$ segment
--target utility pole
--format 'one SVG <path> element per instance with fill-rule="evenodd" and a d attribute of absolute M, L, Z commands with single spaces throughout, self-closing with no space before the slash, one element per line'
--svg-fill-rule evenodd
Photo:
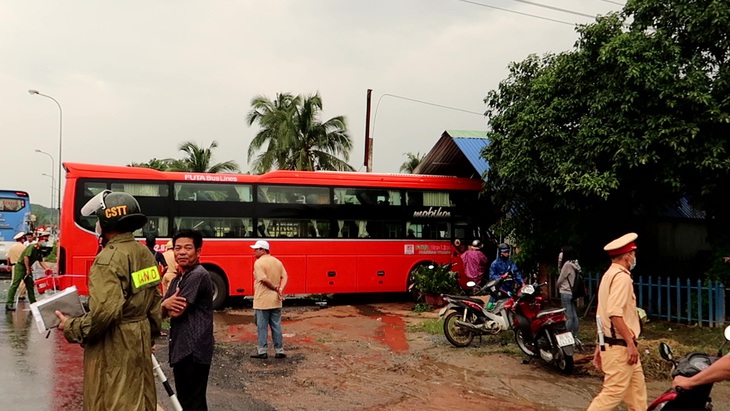
<path fill-rule="evenodd" d="M 366 172 L 372 172 L 373 141 L 370 135 L 371 99 L 372 89 L 367 89 L 366 110 L 366 119 L 365 142 L 365 153 L 364 164 L 366 167 Z"/>

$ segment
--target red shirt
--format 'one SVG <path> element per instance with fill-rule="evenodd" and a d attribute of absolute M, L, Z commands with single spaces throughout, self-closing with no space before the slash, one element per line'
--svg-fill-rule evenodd
<path fill-rule="evenodd" d="M 479 279 L 483 276 L 488 265 L 488 259 L 480 250 L 474 249 L 469 249 L 461 255 L 462 260 L 464 264 L 466 276 L 470 279 Z"/>

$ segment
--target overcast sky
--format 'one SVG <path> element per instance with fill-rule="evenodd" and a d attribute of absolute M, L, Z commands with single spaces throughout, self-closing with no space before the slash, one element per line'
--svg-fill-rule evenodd
<path fill-rule="evenodd" d="M 277 92 L 308 93 L 321 92 L 325 118 L 344 114 L 354 145 L 349 164 L 362 171 L 367 88 L 373 89 L 374 172 L 397 172 L 407 152 L 427 153 L 445 129 L 486 130 L 484 116 L 420 104 L 383 95 L 391 94 L 479 113 L 486 109 L 482 99 L 506 76 L 508 64 L 532 54 L 570 50 L 577 38 L 574 27 L 455 0 L 404 0 L 114 1 L 72 1 L 0 0 L 0 188 L 29 191 L 33 202 L 49 206 L 51 189 L 51 158 L 33 151 L 38 148 L 52 155 L 58 169 L 59 111 L 53 100 L 27 93 L 32 88 L 57 99 L 63 109 L 63 161 L 119 165 L 159 158 L 179 157 L 178 144 L 189 139 L 207 147 L 215 139 L 219 144 L 213 161 L 236 160 L 244 171 L 249 171 L 246 153 L 257 126 L 249 127 L 244 119 L 255 95 L 274 97 Z M 587 23 L 592 19 L 509 0 L 474 0 L 480 3 L 568 22 Z M 606 0 L 531 0 L 590 15 L 605 14 L 621 7 Z"/>

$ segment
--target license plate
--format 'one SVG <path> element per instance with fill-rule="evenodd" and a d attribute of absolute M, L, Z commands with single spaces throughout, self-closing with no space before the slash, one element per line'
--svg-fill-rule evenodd
<path fill-rule="evenodd" d="M 556 334 L 556 338 L 557 340 L 558 346 L 563 347 L 571 345 L 574 345 L 575 341 L 573 336 L 571 332 L 567 332 L 560 334 Z"/>
<path fill-rule="evenodd" d="M 444 307 L 439 311 L 439 317 L 440 317 L 444 316 L 447 311 L 448 307 L 448 306 Z"/>

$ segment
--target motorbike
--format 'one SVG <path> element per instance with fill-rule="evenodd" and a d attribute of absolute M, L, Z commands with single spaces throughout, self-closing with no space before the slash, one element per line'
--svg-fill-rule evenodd
<path fill-rule="evenodd" d="M 474 290 L 473 295 L 488 295 L 497 301 L 490 309 L 486 301 L 468 296 L 442 295 L 447 304 L 439 313 L 440 318 L 446 317 L 443 324 L 444 333 L 448 341 L 456 347 L 468 347 L 476 336 L 495 334 L 510 329 L 513 321 L 511 312 L 513 301 L 511 292 L 506 292 L 501 289 L 504 282 L 511 279 L 508 275 L 488 282 L 483 287 L 479 288 L 471 281 L 466 284 Z"/>
<path fill-rule="evenodd" d="M 555 364 L 559 370 L 565 373 L 570 373 L 575 365 L 573 360 L 575 340 L 571 332 L 567 331 L 566 324 L 567 318 L 564 308 L 544 309 L 545 300 L 540 294 L 539 289 L 548 283 L 536 284 L 524 284 L 519 291 L 513 305 L 513 328 L 517 345 L 528 357 L 528 362 L 534 358 L 540 358 L 547 363 Z"/>
<path fill-rule="evenodd" d="M 649 405 L 648 411 L 691 410 L 711 410 L 713 406 L 710 395 L 714 384 L 710 383 L 696 387 L 690 390 L 685 390 L 678 387 L 676 390 L 671 388 L 664 392 Z M 698 352 L 692 352 L 675 361 L 670 347 L 665 343 L 660 343 L 659 348 L 660 356 L 665 360 L 672 363 L 672 378 L 678 376 L 691 377 L 705 369 L 722 356 L 722 351 L 725 345 L 730 339 L 730 325 L 724 329 L 725 342 L 718 351 L 716 356 Z"/>

